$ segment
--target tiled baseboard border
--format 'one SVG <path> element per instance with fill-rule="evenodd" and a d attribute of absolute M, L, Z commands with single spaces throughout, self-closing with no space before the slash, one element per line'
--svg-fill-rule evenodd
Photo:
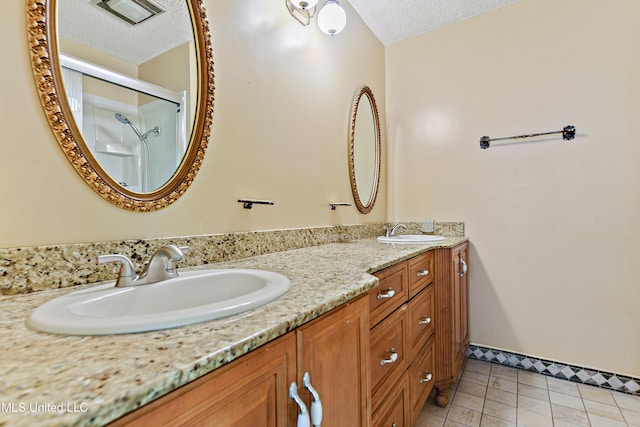
<path fill-rule="evenodd" d="M 568 364 L 556 361 L 541 359 L 530 356 L 482 346 L 471 344 L 467 353 L 467 358 L 503 365 L 538 373 L 556 378 L 621 392 L 640 396 L 640 378 L 634 378 L 613 373 L 600 371 Z"/>

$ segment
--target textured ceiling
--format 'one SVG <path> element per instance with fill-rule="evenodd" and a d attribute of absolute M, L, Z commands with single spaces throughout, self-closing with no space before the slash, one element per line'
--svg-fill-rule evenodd
<path fill-rule="evenodd" d="M 134 64 L 138 65 L 156 56 L 193 38 L 188 9 L 185 0 L 152 0 L 166 12 L 136 26 L 132 26 L 122 21 L 95 5 L 99 0 L 58 0 L 58 29 L 61 36 L 83 43 Z M 349 2 L 383 44 L 387 45 L 467 19 L 474 16 L 516 3 L 521 0 L 341 0 Z M 266 2 L 279 2 L 285 8 L 285 0 L 259 0 Z"/>
<path fill-rule="evenodd" d="M 514 4 L 521 0 L 348 0 L 349 2 L 384 45 L 388 45 L 427 32 L 491 11 Z"/>
<path fill-rule="evenodd" d="M 59 35 L 92 47 L 132 63 L 138 65 L 156 56 L 189 40 L 193 40 L 193 32 L 188 8 L 185 0 L 154 0 L 153 2 L 166 11 L 136 26 L 131 26 L 118 18 L 95 5 L 99 0 L 59 0 L 57 14 Z"/>

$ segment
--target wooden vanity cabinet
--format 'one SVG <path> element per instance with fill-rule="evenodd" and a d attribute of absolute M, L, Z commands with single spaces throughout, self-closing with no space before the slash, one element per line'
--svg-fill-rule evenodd
<path fill-rule="evenodd" d="M 405 425 L 410 426 L 414 424 L 420 411 L 427 399 L 435 381 L 433 373 L 435 368 L 434 355 L 434 292 L 433 288 L 434 268 L 434 252 L 428 252 L 390 267 L 375 274 L 381 283 L 369 291 L 369 301 L 377 300 L 389 290 L 406 289 L 406 292 L 398 292 L 377 306 L 378 313 L 383 312 L 387 316 L 380 320 L 381 315 L 371 314 L 371 332 L 370 373 L 372 412 L 372 425 L 377 426 Z"/>
<path fill-rule="evenodd" d="M 115 421 L 111 426 L 205 426 L 228 427 L 265 426 L 282 427 L 295 426 L 299 409 L 289 396 L 290 383 L 297 382 L 299 395 L 310 409 L 311 395 L 304 387 L 302 378 L 306 371 L 310 374 L 311 383 L 320 396 L 323 409 L 322 426 L 368 426 L 370 421 L 370 409 L 368 392 L 369 314 L 367 297 L 361 297 L 347 303 L 279 338 L 131 413 Z"/>
<path fill-rule="evenodd" d="M 436 251 L 435 264 L 436 271 L 435 284 L 435 304 L 437 309 L 435 314 L 438 320 L 435 325 L 436 379 L 436 403 L 443 407 L 447 405 L 449 400 L 446 392 L 447 386 L 456 382 L 463 367 L 469 345 L 468 284 L 467 275 L 468 244 L 466 242 L 451 249 L 440 249 Z"/>
<path fill-rule="evenodd" d="M 413 426 L 434 385 L 437 389 L 436 403 L 443 407 L 447 404 L 446 387 L 456 381 L 463 366 L 469 344 L 467 263 L 468 247 L 465 243 L 450 249 L 437 249 L 399 263 L 376 273 L 380 283 L 364 296 L 354 299 L 285 335 L 115 421 L 111 426 L 249 426 L 295 427 L 299 409 L 289 396 L 290 385 L 296 382 L 300 397 L 310 409 L 312 395 L 303 386 L 303 375 L 308 372 L 313 386 L 321 397 L 323 410 L 322 426 Z"/>

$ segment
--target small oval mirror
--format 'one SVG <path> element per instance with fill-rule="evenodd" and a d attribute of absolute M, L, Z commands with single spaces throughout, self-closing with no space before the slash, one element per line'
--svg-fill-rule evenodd
<path fill-rule="evenodd" d="M 380 176 L 381 158 L 381 142 L 378 110 L 372 91 L 368 86 L 362 86 L 356 94 L 352 111 L 349 144 L 349 167 L 351 187 L 355 203 L 360 212 L 366 214 L 372 210 L 377 196 Z"/>
<path fill-rule="evenodd" d="M 208 144 L 213 108 L 213 65 L 210 37 L 202 0 L 174 0 L 160 4 L 150 0 L 93 0 L 89 1 L 57 0 L 28 0 L 29 37 L 34 73 L 42 103 L 53 131 L 61 147 L 76 170 L 97 193 L 116 206 L 133 211 L 151 211 L 165 207 L 177 200 L 187 189 L 198 171 Z"/>

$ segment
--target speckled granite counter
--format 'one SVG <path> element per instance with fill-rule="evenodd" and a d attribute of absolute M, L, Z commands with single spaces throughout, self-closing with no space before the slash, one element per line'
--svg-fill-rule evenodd
<path fill-rule="evenodd" d="M 208 265 L 206 268 L 253 268 L 269 270 L 283 274 L 291 280 L 291 287 L 287 294 L 260 308 L 226 318 L 174 329 L 136 334 L 87 337 L 54 335 L 32 331 L 25 326 L 25 319 L 30 311 L 46 301 L 77 289 L 64 289 L 44 291 L 23 295 L 0 297 L 2 316 L 0 320 L 0 361 L 0 426 L 86 426 L 103 425 L 185 384 L 363 293 L 378 283 L 375 277 L 369 274 L 430 249 L 454 246 L 468 239 L 461 237 L 448 237 L 445 241 L 427 245 L 396 245 L 382 244 L 373 239 L 363 239 L 345 243 L 335 243 Z"/>

